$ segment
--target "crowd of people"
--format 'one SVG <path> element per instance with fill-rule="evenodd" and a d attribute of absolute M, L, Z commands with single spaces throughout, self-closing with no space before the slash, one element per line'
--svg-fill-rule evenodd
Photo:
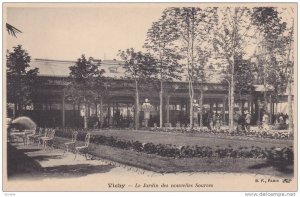
<path fill-rule="evenodd" d="M 274 125 L 275 126 L 279 129 L 284 128 L 289 124 L 289 118 L 287 114 L 280 113 L 274 114 L 273 113 L 272 118 L 270 118 L 269 113 L 263 112 L 260 120 L 255 123 L 253 123 L 254 117 L 247 111 L 246 110 L 243 114 L 240 112 L 235 112 L 234 117 L 234 121 L 235 127 L 239 130 L 251 131 L 250 130 L 250 125 L 254 125 L 255 124 L 259 126 L 261 128 L 268 130 L 270 129 L 270 125 Z M 223 124 L 222 115 L 214 112 L 210 115 L 207 116 L 207 125 L 210 130 L 219 129 Z"/>

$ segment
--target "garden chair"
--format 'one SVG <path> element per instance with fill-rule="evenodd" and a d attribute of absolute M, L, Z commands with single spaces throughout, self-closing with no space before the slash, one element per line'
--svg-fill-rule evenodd
<path fill-rule="evenodd" d="M 31 135 L 28 135 L 28 140 L 30 144 L 30 142 L 34 143 L 38 138 L 39 137 L 43 136 L 42 135 L 42 133 L 43 129 L 41 128 L 37 128 L 35 134 Z"/>
<path fill-rule="evenodd" d="M 20 129 L 11 128 L 8 130 L 8 134 L 9 138 L 8 138 L 10 142 L 14 142 L 17 141 L 17 133 L 21 132 L 18 130 Z"/>
<path fill-rule="evenodd" d="M 30 143 L 30 137 L 34 136 L 36 134 L 37 128 L 33 130 L 25 130 L 25 141 L 26 145 L 29 145 Z"/>
<path fill-rule="evenodd" d="M 46 149 L 48 144 L 50 143 L 48 142 L 52 142 L 52 149 L 53 147 L 53 141 L 55 134 L 55 129 L 51 129 L 53 130 L 48 130 L 48 134 L 47 132 L 48 135 L 46 137 L 42 137 L 40 138 L 42 142 L 44 150 L 45 149 Z"/>
<path fill-rule="evenodd" d="M 77 153 L 78 155 L 81 151 L 84 155 L 85 153 L 86 160 L 87 158 L 88 148 L 90 140 L 90 133 L 87 133 L 85 139 L 85 144 L 82 146 L 75 147 L 75 155 L 74 160 L 76 159 Z"/>
<path fill-rule="evenodd" d="M 48 137 L 50 133 L 50 129 L 46 128 L 44 128 L 43 130 L 42 128 L 40 135 L 36 136 L 36 140 L 38 144 L 38 148 L 42 143 L 42 138 Z"/>
<path fill-rule="evenodd" d="M 64 143 L 65 148 L 64 153 L 67 152 L 68 152 L 69 148 L 69 146 L 73 146 L 74 151 L 75 149 L 75 142 L 76 144 L 78 132 L 77 131 L 73 131 L 75 132 L 72 132 L 72 140 L 69 142 Z"/>

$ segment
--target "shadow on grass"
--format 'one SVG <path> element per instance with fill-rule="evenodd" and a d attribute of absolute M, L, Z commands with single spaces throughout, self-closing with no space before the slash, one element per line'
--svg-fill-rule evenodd
<path fill-rule="evenodd" d="M 85 176 L 90 174 L 101 173 L 105 173 L 110 171 L 115 166 L 107 165 L 100 165 L 81 164 L 77 164 L 75 165 L 64 165 L 49 167 L 44 168 L 43 170 L 44 176 L 51 177 L 76 177 Z"/>
<path fill-rule="evenodd" d="M 99 173 L 105 173 L 110 171 L 115 166 L 107 165 L 96 165 L 85 164 L 67 165 L 63 165 L 48 167 L 42 167 L 37 160 L 42 160 L 55 159 L 62 156 L 61 155 L 43 156 L 28 157 L 23 151 L 19 150 L 12 146 L 13 145 L 8 144 L 7 149 L 8 152 L 7 157 L 7 175 L 9 180 L 22 178 L 23 179 L 34 179 L 39 180 L 43 178 L 50 178 L 48 177 L 56 178 L 77 177 L 86 176 L 90 174 Z"/>
<path fill-rule="evenodd" d="M 42 150 L 40 149 L 22 149 L 19 151 L 22 151 L 23 153 L 30 152 L 34 152 Z"/>
<path fill-rule="evenodd" d="M 291 175 L 292 173 L 293 175 L 294 171 L 293 163 L 289 162 L 285 162 L 272 160 L 268 160 L 264 163 L 256 164 L 249 167 L 249 169 L 259 170 L 259 169 L 272 167 L 275 170 L 282 173 Z"/>
<path fill-rule="evenodd" d="M 32 156 L 31 158 L 38 161 L 49 161 L 51 158 L 51 160 L 54 159 L 61 159 L 63 158 L 62 155 L 39 155 L 37 156 Z"/>

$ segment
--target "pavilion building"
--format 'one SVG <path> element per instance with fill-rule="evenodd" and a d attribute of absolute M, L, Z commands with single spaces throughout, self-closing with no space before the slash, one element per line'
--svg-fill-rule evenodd
<path fill-rule="evenodd" d="M 67 78 L 70 72 L 69 67 L 74 65 L 76 61 L 67 61 L 43 59 L 34 59 L 30 65 L 39 69 L 38 80 L 39 85 L 35 92 L 31 107 L 27 106 L 23 114 L 32 118 L 38 125 L 48 127 L 83 127 L 84 105 L 71 102 L 68 98 L 65 88 L 67 84 Z M 133 127 L 134 123 L 135 93 L 135 89 L 134 82 L 124 78 L 124 70 L 122 67 L 122 62 L 117 60 L 103 60 L 100 67 L 105 70 L 104 76 L 105 86 L 107 93 L 103 99 L 102 112 L 100 112 L 100 103 L 91 103 L 88 107 L 88 116 L 96 119 L 102 114 L 104 126 L 109 127 Z M 174 126 L 179 123 L 186 126 L 189 122 L 189 103 L 188 82 L 183 80 L 181 81 L 167 82 L 165 85 L 163 119 L 163 123 L 170 123 Z M 222 124 L 228 124 L 228 103 L 229 89 L 228 84 L 224 83 L 210 82 L 201 84 L 203 92 L 203 106 L 202 113 L 203 125 L 208 124 L 208 118 L 209 114 L 215 113 L 219 114 Z M 154 83 L 140 86 L 140 106 L 147 100 L 152 106 L 150 113 L 149 126 L 159 125 L 159 86 Z M 253 122 L 256 122 L 260 115 L 260 101 L 264 96 L 257 86 L 257 91 L 247 92 L 239 96 L 239 102 L 235 102 L 235 111 L 241 111 L 248 110 L 253 116 Z M 200 96 L 200 84 L 195 86 L 195 101 L 194 120 L 196 124 L 199 124 L 200 111 L 196 104 Z M 269 111 L 275 114 L 274 105 L 271 99 L 269 102 Z M 144 111 L 140 112 L 140 125 L 144 126 Z M 13 110 L 10 110 L 10 116 L 13 116 Z M 284 102 L 286 97 L 280 99 Z"/>

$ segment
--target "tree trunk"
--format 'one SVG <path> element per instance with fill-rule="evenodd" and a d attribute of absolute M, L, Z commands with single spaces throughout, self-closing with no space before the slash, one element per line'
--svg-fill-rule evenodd
<path fill-rule="evenodd" d="M 95 114 L 98 119 L 98 105 L 97 107 L 98 103 L 97 102 L 93 103 L 95 104 Z"/>
<path fill-rule="evenodd" d="M 100 120 L 100 128 L 102 128 L 103 124 L 103 99 L 104 98 L 100 97 L 100 118 L 99 116 Z"/>
<path fill-rule="evenodd" d="M 161 85 L 160 90 L 160 128 L 164 127 L 163 126 L 163 83 L 161 79 L 160 87 Z"/>
<path fill-rule="evenodd" d="M 290 135 L 291 134 L 293 134 L 293 116 L 292 112 L 293 114 L 292 109 L 293 105 L 292 104 L 293 100 L 292 102 L 291 86 L 291 81 L 289 78 L 288 85 L 288 116 L 289 124 L 288 126 Z"/>
<path fill-rule="evenodd" d="M 13 118 L 14 120 L 17 116 L 17 103 L 15 101 L 14 106 L 13 114 Z"/>
<path fill-rule="evenodd" d="M 139 126 L 139 95 L 138 88 L 138 84 L 137 80 L 135 80 L 136 92 L 136 96 L 135 101 L 136 99 L 135 105 L 136 103 L 135 112 L 135 129 L 138 130 Z"/>
<path fill-rule="evenodd" d="M 232 130 L 234 129 L 234 118 L 233 120 L 234 112 L 234 100 L 235 84 L 234 80 L 235 58 L 235 47 L 234 48 L 233 46 L 233 51 L 232 55 L 233 59 L 231 67 L 231 83 L 230 100 L 230 109 L 231 107 L 230 114 L 230 123 L 229 127 L 231 131 Z M 235 8 L 235 13 L 233 23 L 233 43 L 234 47 L 236 44 L 236 26 L 235 28 L 236 24 L 238 8 Z"/>
<path fill-rule="evenodd" d="M 193 114 L 194 116 L 193 111 L 193 98 L 194 100 L 193 95 L 191 95 L 190 98 L 190 129 L 194 128 L 193 127 Z"/>
<path fill-rule="evenodd" d="M 87 129 L 88 128 L 87 121 L 87 106 L 86 99 L 84 96 L 84 129 Z"/>
<path fill-rule="evenodd" d="M 200 93 L 199 103 L 200 109 L 200 118 L 199 122 L 200 120 L 199 125 L 201 129 L 203 126 L 203 114 L 202 116 L 203 112 L 203 91 L 201 88 Z"/>

